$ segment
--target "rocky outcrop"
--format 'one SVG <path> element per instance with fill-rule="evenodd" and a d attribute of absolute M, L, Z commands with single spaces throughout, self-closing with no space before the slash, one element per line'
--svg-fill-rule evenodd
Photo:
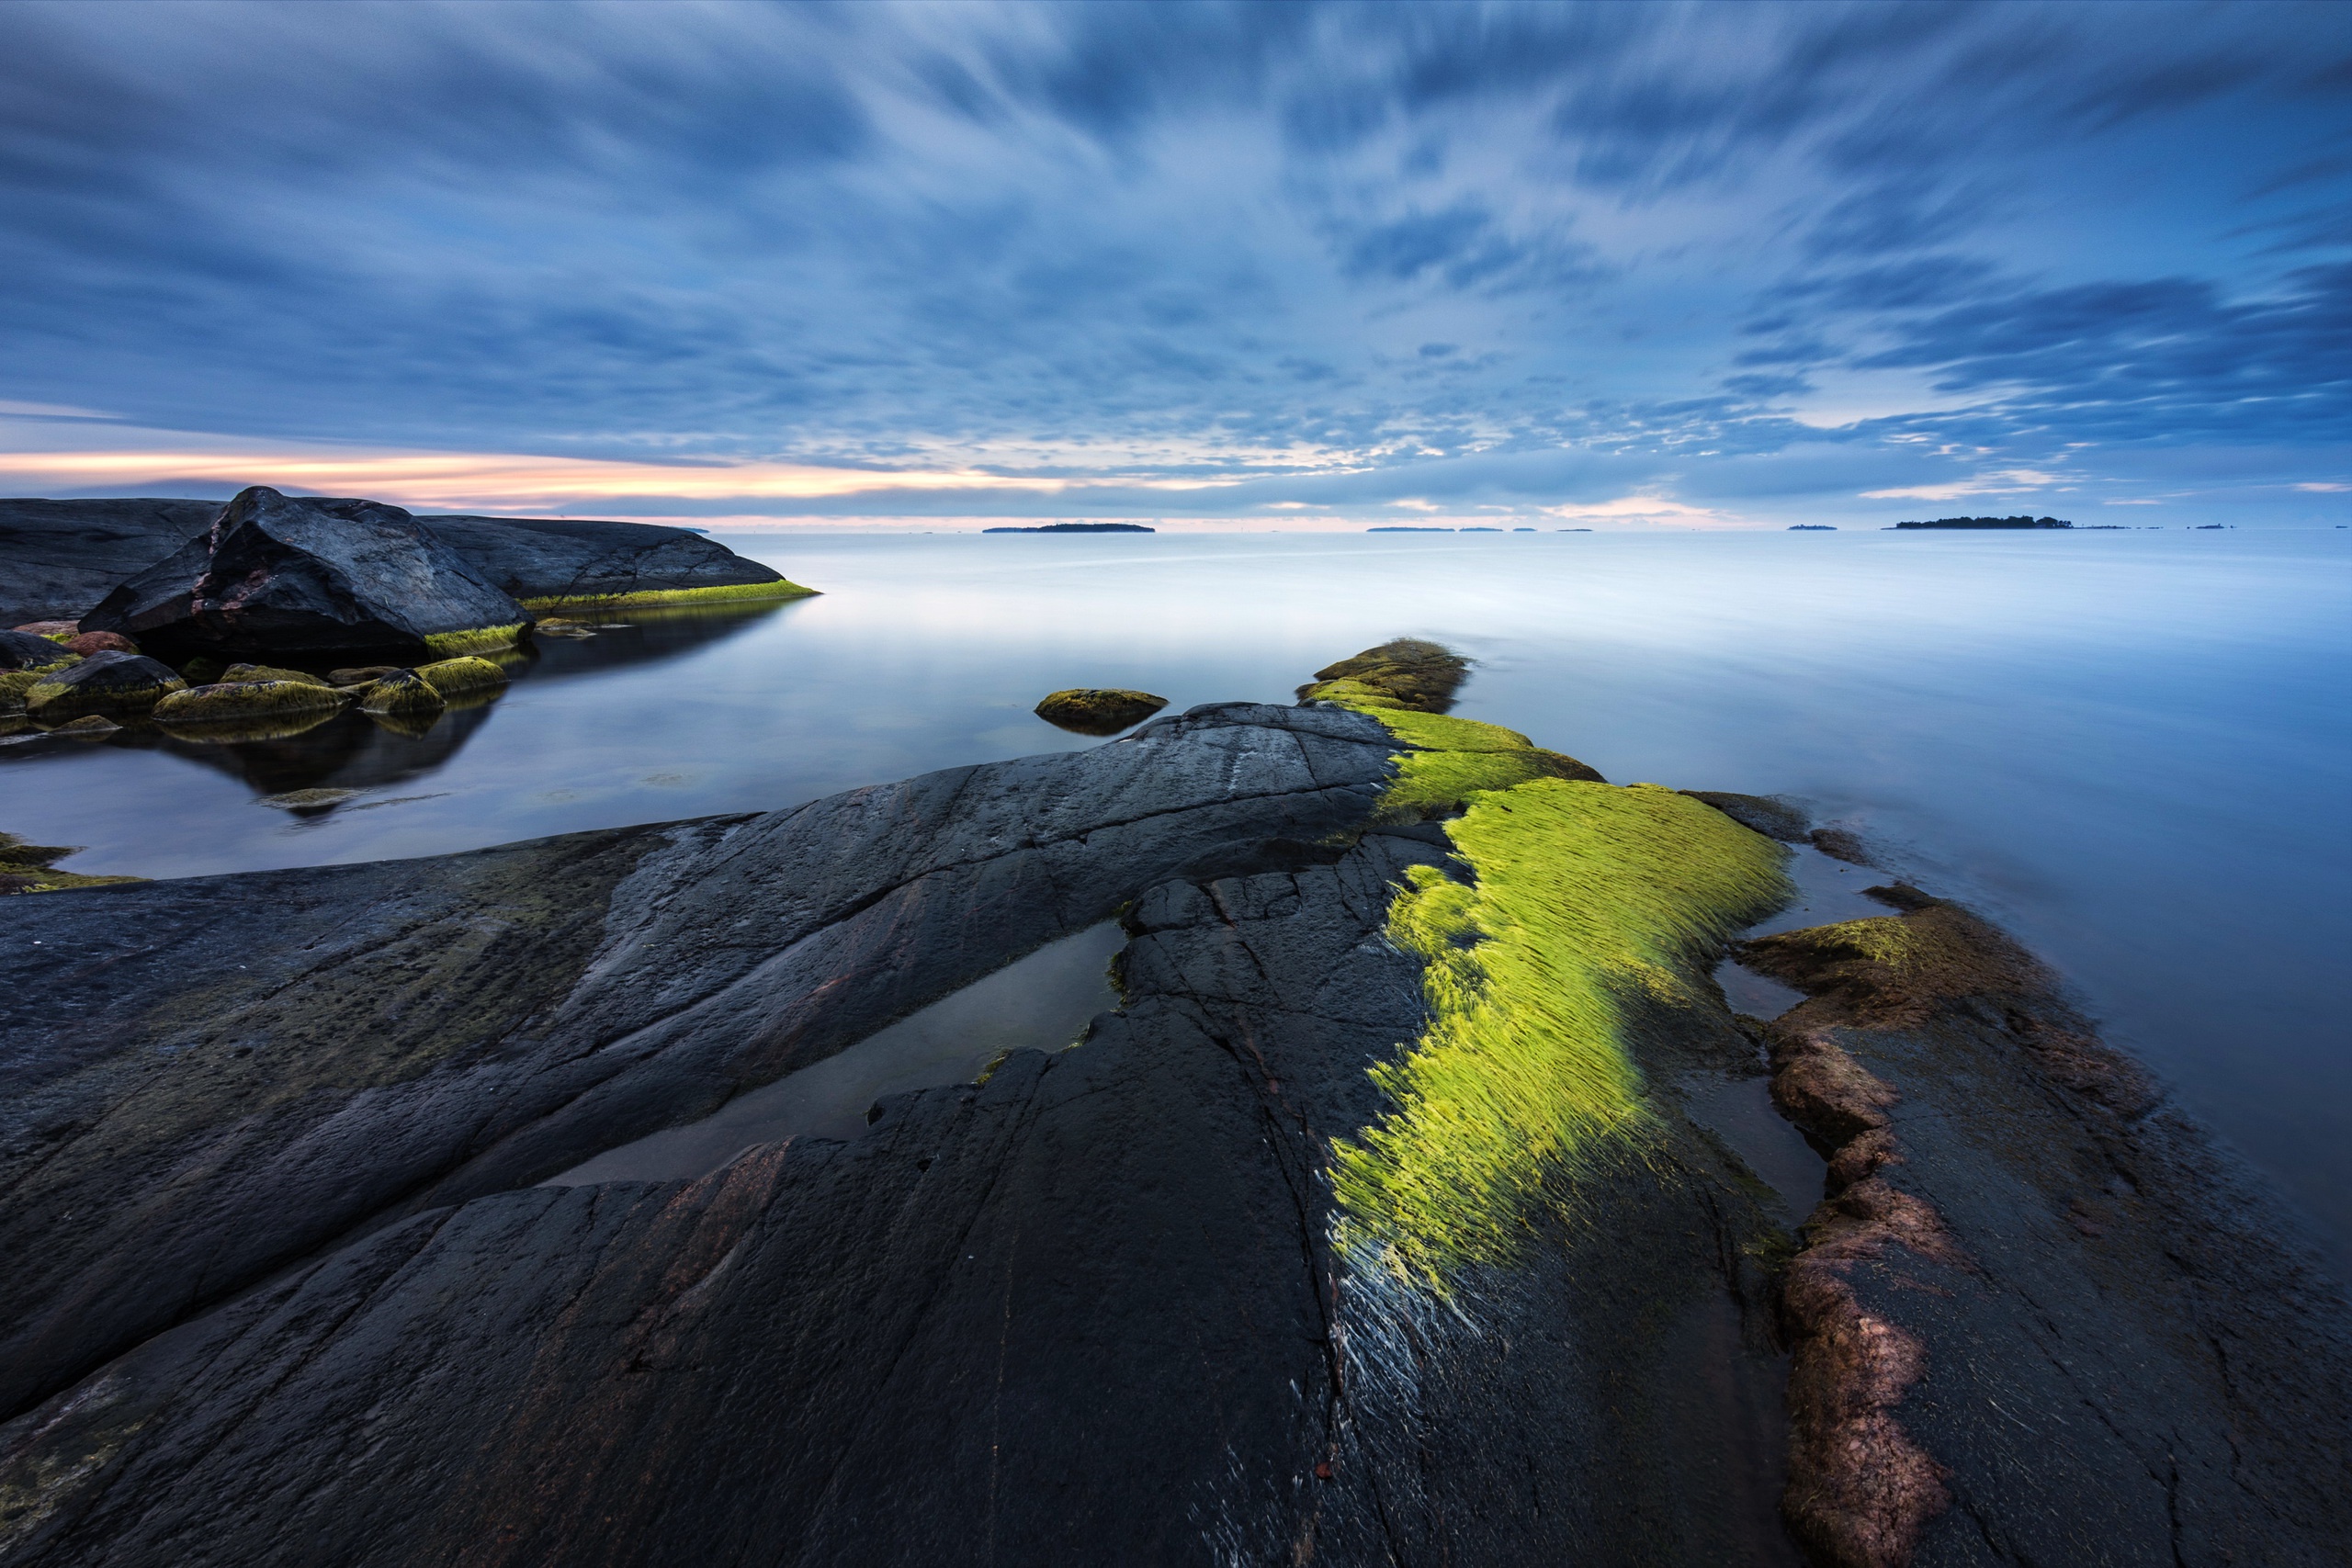
<path fill-rule="evenodd" d="M 562 604 L 627 605 L 803 597 L 814 592 L 689 529 L 607 521 L 501 518 L 458 514 L 430 514 L 418 519 L 474 563 L 487 579 L 533 611 Z"/>
<path fill-rule="evenodd" d="M 521 607 L 404 510 L 367 501 L 289 498 L 265 487 L 253 487 L 223 507 L 209 533 L 112 592 L 83 620 L 84 630 L 119 632 L 165 658 L 346 655 L 374 650 L 417 660 L 511 643 L 528 622 Z"/>
<path fill-rule="evenodd" d="M 119 584 L 148 569 L 207 530 L 221 507 L 218 501 L 146 498 L 93 500 L 0 499 L 0 626 L 53 618 L 74 622 Z"/>
<path fill-rule="evenodd" d="M 1145 692 L 1125 689 L 1082 688 L 1057 691 L 1045 697 L 1035 706 L 1035 715 L 1060 728 L 1081 734 L 1096 736 L 1115 735 L 1140 723 L 1166 706 L 1168 700 Z"/>
<path fill-rule="evenodd" d="M 1442 645 L 1417 638 L 1398 638 L 1319 670 L 1314 682 L 1297 688 L 1301 702 L 1370 696 L 1379 705 L 1435 713 L 1449 712 L 1455 694 L 1467 674 L 1468 661 Z"/>
<path fill-rule="evenodd" d="M 110 716 L 149 713 L 167 694 L 185 690 L 185 682 L 167 666 L 141 655 L 106 651 L 41 674 L 22 694 L 26 710 L 37 723 L 57 724 L 91 715 Z"/>
<path fill-rule="evenodd" d="M 2051 976 L 1998 931 L 1966 910 L 1898 885 L 1871 891 L 1903 913 L 1767 937 L 1745 945 L 1741 962 L 1811 995 L 1769 1028 L 1776 1100 L 1830 1158 L 1829 1196 L 1808 1223 L 1783 1297 L 1794 1344 L 1791 1517 L 1826 1562 L 1859 1567 L 1905 1562 L 2326 1563 L 2352 1532 L 2344 1479 L 2352 1462 L 2352 1343 L 2345 1301 L 2246 1178 L 2066 1002 Z"/>
<path fill-rule="evenodd" d="M 2031 1209 L 2032 1182 L 2081 1182 L 2087 1114 L 2134 1138 L 2156 1113 L 2100 1059 L 2029 964 L 1943 905 L 1754 950 L 1815 997 L 1771 1029 L 1780 1098 L 1840 1161 L 1773 1310 L 1778 1234 L 1761 1184 L 1684 1108 L 1755 1074 L 1754 1043 L 1705 980 L 1724 931 L 1770 903 L 1781 852 L 1710 809 L 1652 784 L 1612 789 L 1512 734 L 1374 691 L 1296 708 L 1214 704 L 1091 750 L 930 775 L 775 813 L 571 835 L 464 855 L 93 890 L 0 911 L 0 1561 L 14 1564 L 1272 1562 L 1784 1564 L 1781 1324 L 1796 1341 L 1791 1511 L 1825 1562 L 2162 1562 L 2167 1495 L 2178 1561 L 2320 1562 L 2344 1533 L 2336 1452 L 2342 1310 L 2309 1279 L 2261 1274 L 2257 1221 L 2216 1229 L 2208 1173 L 2150 1144 L 2132 1182 L 2199 1246 L 2199 1277 L 2082 1273 Z M 860 1136 L 765 1145 L 696 1179 L 532 1187 L 602 1151 L 700 1119 L 1045 944 L 1117 916 L 1119 1008 L 967 1083 L 881 1100 Z M 2277 1343 L 2178 1382 L 2192 1345 L 2256 1322 Z M 2312 1364 L 2290 1391 L 2271 1371 L 2290 1348 Z M 2211 1455 L 2246 1455 L 2234 1497 Z"/>

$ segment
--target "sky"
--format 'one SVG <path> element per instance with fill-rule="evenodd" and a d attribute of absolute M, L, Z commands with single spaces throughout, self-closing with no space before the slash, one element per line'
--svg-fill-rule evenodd
<path fill-rule="evenodd" d="M 74 4 L 0 6 L 0 491 L 21 495 L 229 495 L 248 482 L 445 510 L 798 525 L 964 526 L 1014 518 L 1120 520 L 1220 530 L 1393 525 L 1734 527 L 2031 513 L 2091 524 L 2330 526 L 2352 521 L 2352 4 L 1088 5 Z"/>

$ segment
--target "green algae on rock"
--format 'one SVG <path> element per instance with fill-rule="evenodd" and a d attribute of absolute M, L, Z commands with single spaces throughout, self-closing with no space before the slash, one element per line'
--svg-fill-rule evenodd
<path fill-rule="evenodd" d="M 495 691 L 508 683 L 505 672 L 498 664 L 485 658 L 469 656 L 447 660 L 418 667 L 414 673 L 446 700 Z"/>
<path fill-rule="evenodd" d="M 17 715 L 26 712 L 28 694 L 51 675 L 80 662 L 79 656 L 68 655 L 37 667 L 0 671 L 0 715 Z"/>
<path fill-rule="evenodd" d="M 322 683 L 272 677 L 209 684 L 171 693 L 156 704 L 153 715 L 160 724 L 195 725 L 295 716 L 323 718 L 340 710 L 346 694 Z"/>
<path fill-rule="evenodd" d="M 1314 682 L 1296 689 L 1299 701 L 1329 700 L 1351 705 L 1405 709 L 1437 714 L 1446 712 L 1467 672 L 1468 660 L 1440 644 L 1418 638 L 1397 638 L 1319 670 Z"/>
<path fill-rule="evenodd" d="M 290 682 L 314 686 L 329 686 L 335 684 L 326 678 L 308 671 L 254 663 L 239 662 L 231 664 L 210 682 L 191 683 L 227 683 L 258 682 Z M 192 660 L 187 669 L 192 670 L 202 660 Z"/>
<path fill-rule="evenodd" d="M 820 592 L 780 578 L 774 581 L 637 591 L 606 594 L 559 595 L 521 599 L 524 608 L 533 611 L 563 608 L 605 609 L 786 600 L 817 595 Z"/>
<path fill-rule="evenodd" d="M 54 724 L 93 714 L 145 714 L 167 694 L 186 689 L 186 682 L 164 664 L 141 655 L 107 651 L 94 654 L 67 668 L 47 672 L 23 694 L 27 711 L 37 722 Z"/>
<path fill-rule="evenodd" d="M 427 634 L 423 638 L 426 650 L 441 661 L 461 656 L 481 653 L 514 647 L 526 634 L 532 623 L 519 622 L 508 625 L 492 626 L 455 631 Z"/>
<path fill-rule="evenodd" d="M 1040 701 L 1035 709 L 1035 715 L 1058 728 L 1076 733 L 1098 736 L 1117 734 L 1166 707 L 1168 699 L 1132 689 L 1080 688 L 1055 691 Z"/>
<path fill-rule="evenodd" d="M 429 721 L 439 716 L 446 705 L 442 694 L 414 670 L 401 669 L 370 683 L 363 692 L 361 710 L 373 716 Z"/>

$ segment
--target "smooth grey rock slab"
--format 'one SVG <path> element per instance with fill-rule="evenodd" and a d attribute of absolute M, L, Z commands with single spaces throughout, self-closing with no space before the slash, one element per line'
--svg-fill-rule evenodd
<path fill-rule="evenodd" d="M 0 626 L 52 619 L 77 620 L 117 585 L 157 563 L 187 541 L 206 532 L 221 507 L 219 502 L 159 498 L 74 500 L 0 499 Z"/>
<path fill-rule="evenodd" d="M 781 581 L 783 575 L 689 529 L 612 521 L 500 518 L 461 514 L 425 514 L 419 519 L 473 562 L 488 579 L 517 600 L 563 599 L 715 587 L 755 585 Z"/>
<path fill-rule="evenodd" d="M 1024 952 L 1099 921 L 1159 881 L 1329 859 L 1330 840 L 1365 815 L 1391 767 L 1386 732 L 1359 715 L 1230 705 L 1093 750 L 944 772 L 769 814 L 580 834 L 434 859 L 141 884 L 0 905 L 0 1412 L 24 1409 L 135 1342 L 324 1247 L 419 1209 L 530 1184 L 616 1144 L 708 1114 L 738 1092 L 822 1058 Z"/>

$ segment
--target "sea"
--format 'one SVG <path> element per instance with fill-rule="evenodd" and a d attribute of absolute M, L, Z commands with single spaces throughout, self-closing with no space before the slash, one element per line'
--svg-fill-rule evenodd
<path fill-rule="evenodd" d="M 2352 532 L 2181 528 L 2023 533 L 1771 532 L 1080 535 L 765 532 L 716 536 L 821 594 L 752 609 L 638 611 L 605 616 L 589 638 L 541 640 L 497 702 L 451 713 L 422 736 L 388 732 L 355 712 L 294 738 L 202 745 L 131 728 L 97 742 L 60 738 L 0 741 L 0 827 L 35 842 L 87 846 L 65 869 L 164 878 L 432 854 L 577 829 L 778 807 L 933 769 L 1105 742 L 1057 729 L 1031 713 L 1045 693 L 1069 686 L 1133 686 L 1184 706 L 1236 699 L 1283 702 L 1322 665 L 1400 634 L 1442 640 L 1476 660 L 1456 712 L 1516 728 L 1622 781 L 1788 796 L 1868 841 L 1883 871 L 1987 913 L 2049 961 L 2100 1024 L 2268 1181 L 2341 1274 L 2352 1253 Z"/>

